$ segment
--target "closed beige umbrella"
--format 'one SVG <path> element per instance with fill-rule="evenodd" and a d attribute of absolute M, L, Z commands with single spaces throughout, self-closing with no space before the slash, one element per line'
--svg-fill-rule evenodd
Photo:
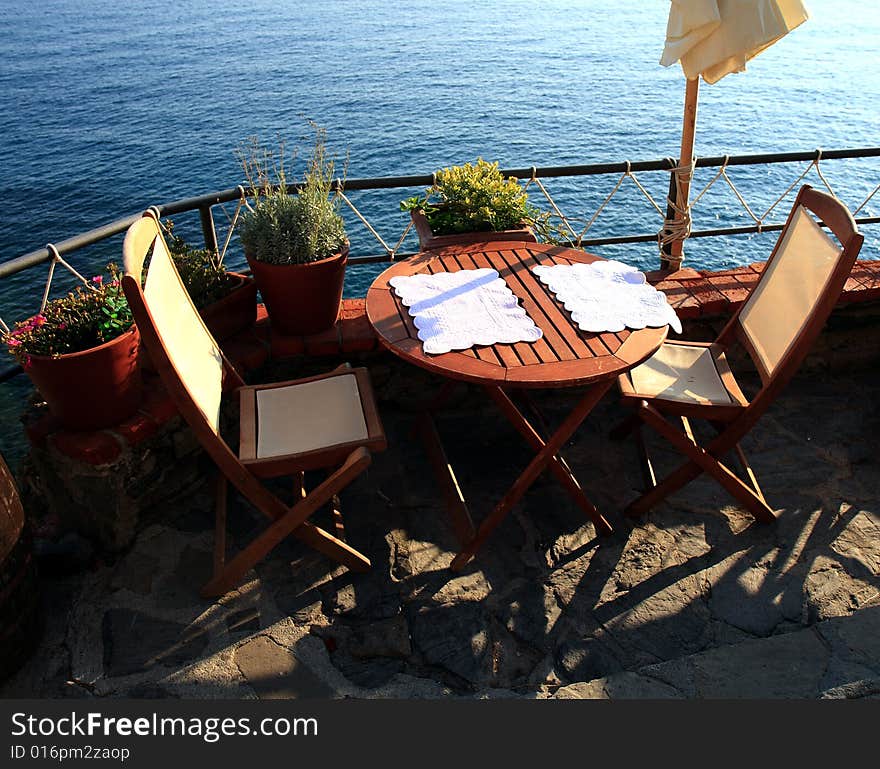
<path fill-rule="evenodd" d="M 808 19 L 808 13 L 801 0 L 672 0 L 667 27 L 666 43 L 660 64 L 668 67 L 679 60 L 687 80 L 683 126 L 679 165 L 682 170 L 678 185 L 677 205 L 672 222 L 667 222 L 667 231 L 673 235 L 668 260 L 671 269 L 681 264 L 683 244 L 688 228 L 686 212 L 690 185 L 690 167 L 692 163 L 700 76 L 711 85 L 729 73 L 745 71 L 746 62 Z"/>

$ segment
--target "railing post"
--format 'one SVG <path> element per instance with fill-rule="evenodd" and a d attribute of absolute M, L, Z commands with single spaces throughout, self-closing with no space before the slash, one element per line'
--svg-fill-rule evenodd
<path fill-rule="evenodd" d="M 212 213 L 212 206 L 208 204 L 199 207 L 199 211 L 203 235 L 206 249 L 216 254 L 219 250 L 215 226 Z"/>

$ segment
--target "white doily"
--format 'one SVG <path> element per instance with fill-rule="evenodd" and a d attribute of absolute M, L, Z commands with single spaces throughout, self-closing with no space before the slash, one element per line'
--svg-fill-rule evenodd
<path fill-rule="evenodd" d="M 535 342 L 542 337 L 542 332 L 519 304 L 516 297 L 496 270 L 488 268 L 394 277 L 389 282 L 412 316 L 425 352 L 435 354 L 470 348 L 475 345 L 487 346 L 497 343 Z"/>
<path fill-rule="evenodd" d="M 625 328 L 636 329 L 669 325 L 677 334 L 682 332 L 681 322 L 664 294 L 647 283 L 645 275 L 636 268 L 614 260 L 605 260 L 587 264 L 558 265 L 533 267 L 533 271 L 571 314 L 572 318 L 582 330 L 596 333 L 621 331 Z"/>

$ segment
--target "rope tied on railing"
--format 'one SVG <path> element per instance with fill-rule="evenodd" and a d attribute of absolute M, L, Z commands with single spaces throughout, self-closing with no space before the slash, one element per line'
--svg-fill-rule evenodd
<path fill-rule="evenodd" d="M 334 193 L 338 197 L 346 204 L 364 225 L 370 234 L 375 238 L 391 261 L 394 261 L 395 256 L 405 240 L 412 226 L 412 220 L 408 223 L 398 241 L 394 247 L 389 247 L 386 242 L 361 212 L 357 208 L 354 204 L 343 192 L 344 185 L 341 179 L 337 178 Z"/>
<path fill-rule="evenodd" d="M 661 251 L 665 245 L 688 238 L 691 232 L 693 209 L 708 191 L 721 179 L 726 183 L 744 210 L 754 223 L 758 233 L 763 232 L 767 218 L 803 179 L 815 168 L 817 175 L 830 194 L 835 195 L 833 189 L 821 170 L 822 149 L 815 149 L 815 156 L 800 174 L 770 205 L 760 216 L 756 214 L 728 173 L 730 155 L 725 155 L 722 164 L 712 178 L 701 191 L 684 205 L 680 205 L 678 201 L 684 198 L 682 186 L 685 182 L 690 183 L 693 179 L 697 161 L 695 157 L 689 167 L 678 166 L 673 169 L 676 180 L 677 201 L 668 199 L 669 207 L 675 213 L 672 219 L 667 218 L 664 222 L 664 227 L 657 236 Z M 682 259 L 664 253 L 663 256 L 672 270 L 680 267 Z M 880 184 L 853 213 L 855 215 L 880 189 Z"/>
<path fill-rule="evenodd" d="M 241 184 L 237 186 L 240 194 L 234 214 L 230 217 L 224 205 L 220 203 L 220 207 L 227 219 L 227 231 L 223 246 L 218 255 L 218 266 L 224 263 L 226 253 L 232 238 L 240 216 L 243 207 L 247 206 L 249 210 L 253 210 L 247 202 L 244 188 Z"/>
<path fill-rule="evenodd" d="M 683 241 L 689 237 L 692 229 L 691 206 L 687 200 L 691 182 L 694 176 L 696 165 L 696 158 L 692 158 L 690 164 L 676 164 L 676 159 L 668 158 L 675 183 L 676 197 L 667 196 L 667 213 L 664 219 L 663 226 L 658 233 L 658 248 L 673 270 L 679 268 L 684 257 L 671 255 L 664 252 L 664 247 L 676 241 Z"/>
<path fill-rule="evenodd" d="M 876 194 L 880 189 L 880 183 L 874 189 L 853 212 L 853 216 L 856 216 L 867 204 Z"/>
<path fill-rule="evenodd" d="M 628 159 L 625 163 L 625 169 L 609 193 L 581 230 L 577 232 L 571 223 L 575 217 L 567 217 L 561 210 L 546 188 L 537 177 L 534 166 L 532 176 L 525 188 L 534 183 L 540 189 L 551 206 L 555 214 L 567 228 L 572 237 L 573 245 L 580 247 L 584 237 L 591 228 L 602 212 L 620 189 L 627 178 L 631 179 L 637 188 L 659 214 L 663 213 L 656 201 L 632 171 L 632 164 Z"/>
<path fill-rule="evenodd" d="M 50 256 L 48 273 L 41 300 L 39 314 L 43 314 L 49 301 L 49 297 L 55 272 L 56 265 L 60 264 L 75 277 L 89 290 L 97 292 L 99 289 L 79 272 L 63 258 L 55 245 L 51 243 L 46 245 L 46 249 Z M 8 335 L 11 331 L 9 326 L 0 317 L 0 330 L 4 335 Z"/>
<path fill-rule="evenodd" d="M 572 242 L 576 241 L 578 237 L 569 220 L 561 210 L 546 188 L 534 173 L 534 166 L 533 169 L 533 176 L 523 188 L 528 189 L 529 185 L 533 183 L 539 188 L 550 205 L 554 213 L 566 228 L 571 238 Z"/>
<path fill-rule="evenodd" d="M 245 206 L 249 210 L 253 212 L 253 208 L 247 200 L 246 191 L 242 185 L 237 185 L 237 189 L 239 192 L 239 204 Z"/>
<path fill-rule="evenodd" d="M 611 191 L 590 219 L 586 225 L 577 236 L 577 245 L 581 244 L 583 238 L 595 222 L 598 217 L 622 186 L 627 178 L 631 179 L 639 190 L 655 209 L 659 214 L 664 215 L 657 203 L 631 170 L 631 161 L 625 161 L 626 168 Z"/>
<path fill-rule="evenodd" d="M 833 189 L 823 174 L 819 164 L 822 158 L 822 149 L 816 148 L 816 156 L 796 180 L 790 185 L 763 214 L 760 221 L 755 221 L 760 227 L 763 223 L 763 221 L 809 172 L 815 167 L 817 175 L 831 195 L 835 196 Z"/>
<path fill-rule="evenodd" d="M 85 285 L 89 290 L 98 291 L 95 287 L 63 258 L 54 244 L 49 243 L 46 247 L 51 256 L 47 279 L 43 294 L 39 312 L 41 314 L 44 312 L 48 302 L 56 264 L 60 264 Z"/>

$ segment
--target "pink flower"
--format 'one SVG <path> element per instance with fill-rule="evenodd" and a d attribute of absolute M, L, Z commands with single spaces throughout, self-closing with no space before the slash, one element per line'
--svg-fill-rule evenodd
<path fill-rule="evenodd" d="M 59 330 L 63 330 L 67 328 L 67 324 L 62 322 L 60 323 L 59 323 L 57 327 Z"/>
<path fill-rule="evenodd" d="M 32 366 L 31 358 L 29 355 L 25 357 L 23 364 L 23 368 L 25 371 L 29 370 Z"/>
<path fill-rule="evenodd" d="M 11 336 L 7 341 L 7 345 L 10 347 L 16 347 L 21 346 L 22 342 L 18 339 Z"/>
<path fill-rule="evenodd" d="M 43 314 L 35 315 L 31 321 L 32 327 L 41 327 L 47 322 L 47 318 Z"/>
<path fill-rule="evenodd" d="M 91 281 L 95 284 L 100 286 L 103 282 L 103 278 L 100 274 L 96 276 L 92 277 Z"/>
<path fill-rule="evenodd" d="M 115 279 L 111 281 L 109 285 L 114 288 L 118 286 L 119 286 L 119 280 L 117 279 Z"/>

